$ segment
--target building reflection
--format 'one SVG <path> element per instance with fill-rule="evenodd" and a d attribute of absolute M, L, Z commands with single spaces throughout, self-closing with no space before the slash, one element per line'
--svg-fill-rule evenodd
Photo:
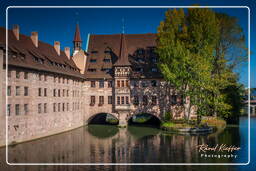
<path fill-rule="evenodd" d="M 113 126 L 92 125 L 94 126 L 83 127 L 72 131 L 17 145 L 9 147 L 9 162 L 12 163 L 183 163 L 206 162 L 221 162 L 214 159 L 210 161 L 201 159 L 196 146 L 200 144 L 215 144 L 225 140 L 226 143 L 238 141 L 234 139 L 234 138 L 238 131 L 232 129 L 228 129 L 222 133 L 214 135 L 191 135 L 165 134 L 154 128 L 142 128 L 130 127 L 127 129 L 118 129 Z M 19 170 L 30 171 L 38 170 L 42 171 L 55 170 L 67 171 L 78 170 L 83 166 L 62 166 L 56 165 L 54 166 L 19 166 Z M 106 166 L 103 170 L 117 170 L 121 169 L 121 166 Z M 88 166 L 89 169 L 101 170 L 102 166 Z M 1 157 L 5 155 L 5 149 L 1 147 L 0 152 Z M 1 165 L 0 170 L 9 170 L 6 165 Z M 128 166 L 123 168 L 123 170 L 129 170 L 135 166 Z M 5 159 L 0 159 L 3 164 Z M 223 160 L 222 162 L 227 162 L 227 160 Z"/>

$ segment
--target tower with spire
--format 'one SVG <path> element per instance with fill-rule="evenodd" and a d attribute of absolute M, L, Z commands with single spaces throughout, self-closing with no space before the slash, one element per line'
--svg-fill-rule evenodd
<path fill-rule="evenodd" d="M 73 54 L 75 54 L 81 50 L 82 48 L 82 40 L 80 34 L 79 24 L 77 22 L 76 27 L 76 29 L 73 42 L 74 49 L 73 50 Z"/>
<path fill-rule="evenodd" d="M 131 98 L 130 91 L 130 79 L 131 67 L 131 63 L 129 62 L 127 49 L 126 44 L 125 35 L 121 33 L 120 38 L 120 48 L 119 55 L 118 59 L 114 65 L 114 69 L 115 89 L 114 95 L 115 99 L 115 109 L 116 111 L 119 115 L 119 125 L 122 126 L 126 126 L 127 122 L 126 120 L 128 117 L 130 113 L 130 96 Z"/>

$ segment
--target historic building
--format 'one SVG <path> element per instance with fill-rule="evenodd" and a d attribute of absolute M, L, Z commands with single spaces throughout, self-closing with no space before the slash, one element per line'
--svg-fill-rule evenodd
<path fill-rule="evenodd" d="M 82 40 L 80 34 L 79 26 L 77 24 L 73 44 L 74 46 L 71 54 L 70 47 L 65 47 L 63 52 L 60 47 L 60 42 L 55 41 L 53 46 L 49 44 L 39 41 L 39 36 L 37 32 L 32 32 L 30 36 L 20 34 L 19 26 L 15 25 L 12 30 L 8 30 L 8 61 L 4 61 L 7 50 L 5 39 L 6 29 L 0 28 L 1 35 L 0 40 L 1 71 L 0 73 L 2 85 L 2 114 L 0 120 L 0 124 L 1 130 L 5 130 L 5 113 L 7 114 L 8 124 L 8 144 L 12 143 L 25 141 L 57 133 L 76 128 L 89 123 L 92 118 L 101 113 L 107 113 L 116 117 L 119 121 L 119 126 L 125 126 L 130 118 L 136 114 L 147 113 L 151 114 L 160 119 L 162 118 L 165 112 L 171 109 L 174 117 L 179 118 L 183 116 L 183 112 L 179 110 L 182 103 L 181 97 L 166 86 L 166 83 L 157 67 L 158 58 L 154 51 L 156 44 L 156 34 L 124 34 L 102 35 L 92 35 L 88 36 L 88 42 L 86 51 L 82 49 Z M 0 136 L 0 145 L 5 144 L 5 131 L 1 131 Z"/>

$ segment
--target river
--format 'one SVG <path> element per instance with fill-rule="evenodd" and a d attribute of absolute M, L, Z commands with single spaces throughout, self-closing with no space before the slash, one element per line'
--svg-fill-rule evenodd
<path fill-rule="evenodd" d="M 155 128 L 130 126 L 126 129 L 119 129 L 115 126 L 103 125 L 91 125 L 83 127 L 64 133 L 9 147 L 8 157 L 10 163 L 98 163 L 153 163 L 157 164 L 174 163 L 247 163 L 248 159 L 248 119 L 241 116 L 239 125 L 228 126 L 224 131 L 206 135 L 194 135 L 168 134 Z M 143 166 L 139 165 L 117 166 L 110 165 L 106 166 L 62 166 L 58 165 L 50 166 L 8 166 L 5 162 L 5 148 L 0 149 L 1 162 L 0 171 L 54 171 L 106 170 L 147 170 L 151 169 L 158 170 L 197 170 L 202 167 L 208 171 L 215 170 L 251 170 L 254 165 L 242 166 L 185 166 Z M 210 147 L 218 147 L 222 144 L 227 146 L 239 147 L 242 149 L 231 152 L 217 150 L 202 152 L 197 145 L 207 144 Z M 255 133 L 256 118 L 251 118 L 252 131 Z M 252 150 L 255 150 L 256 143 L 255 136 L 252 136 Z M 252 153 L 252 160 L 256 161 L 256 156 Z"/>

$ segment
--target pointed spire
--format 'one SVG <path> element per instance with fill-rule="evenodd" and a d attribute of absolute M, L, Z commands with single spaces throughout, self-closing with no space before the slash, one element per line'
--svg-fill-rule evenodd
<path fill-rule="evenodd" d="M 124 34 L 121 34 L 120 49 L 119 53 L 119 57 L 115 64 L 113 65 L 118 66 L 129 66 L 131 65 L 128 58 L 128 54 L 126 45 L 125 36 Z"/>
<path fill-rule="evenodd" d="M 76 29 L 73 42 L 74 46 L 74 54 L 81 50 L 82 48 L 82 40 L 80 35 L 80 31 L 78 23 L 77 22 Z"/>
<path fill-rule="evenodd" d="M 79 24 L 77 22 L 76 27 L 76 29 L 73 42 L 82 42 L 80 34 Z"/>

